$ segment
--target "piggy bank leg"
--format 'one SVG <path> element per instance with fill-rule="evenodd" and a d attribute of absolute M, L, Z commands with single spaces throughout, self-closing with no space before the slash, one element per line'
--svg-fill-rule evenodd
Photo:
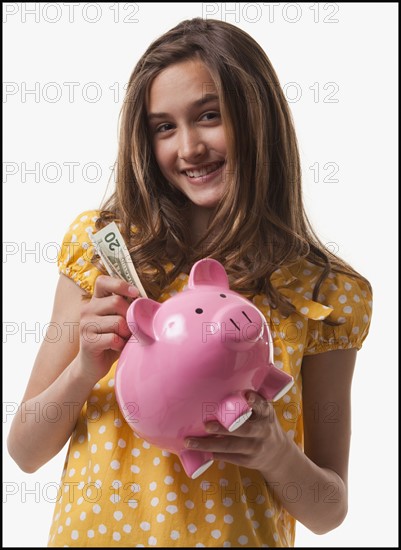
<path fill-rule="evenodd" d="M 201 475 L 204 472 L 212 465 L 213 461 L 213 454 L 209 452 L 193 451 L 185 450 L 181 452 L 180 451 L 179 455 L 181 462 L 186 473 L 190 478 L 194 479 Z"/>
<path fill-rule="evenodd" d="M 231 432 L 239 428 L 252 414 L 252 409 L 245 398 L 240 394 L 232 395 L 222 401 L 215 412 L 216 419 L 229 431 Z"/>
<path fill-rule="evenodd" d="M 294 378 L 283 371 L 273 366 L 271 366 L 258 392 L 268 401 L 276 401 L 285 395 L 292 386 L 294 382 Z"/>

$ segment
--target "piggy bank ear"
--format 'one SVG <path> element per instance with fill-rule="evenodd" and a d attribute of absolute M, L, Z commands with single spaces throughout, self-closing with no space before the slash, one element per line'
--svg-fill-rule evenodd
<path fill-rule="evenodd" d="M 216 287 L 229 289 L 229 284 L 227 275 L 225 270 L 221 263 L 211 258 L 205 258 L 195 263 L 192 268 L 189 276 L 188 289 L 194 289 L 198 286 L 216 286 Z"/>
<path fill-rule="evenodd" d="M 157 311 L 162 306 L 159 303 L 147 298 L 138 298 L 130 305 L 126 316 L 128 325 L 132 333 L 140 338 L 142 333 L 155 340 L 155 336 L 153 326 L 153 320 Z"/>

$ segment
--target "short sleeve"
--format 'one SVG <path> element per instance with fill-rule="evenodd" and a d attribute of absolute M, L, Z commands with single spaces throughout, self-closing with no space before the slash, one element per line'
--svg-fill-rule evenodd
<path fill-rule="evenodd" d="M 304 355 L 311 355 L 337 349 L 349 349 L 353 348 L 360 349 L 369 331 L 372 313 L 372 293 L 370 287 L 362 279 L 358 279 L 339 273 L 331 273 L 321 287 L 319 297 L 323 302 L 334 310 L 328 318 L 341 324 L 337 326 L 329 325 L 322 320 L 308 319 L 308 332 Z"/>
<path fill-rule="evenodd" d="M 94 252 L 94 247 L 91 237 L 95 227 L 95 223 L 101 213 L 97 210 L 91 210 L 80 213 L 72 223 L 64 236 L 58 256 L 57 263 L 59 271 L 70 278 L 83 289 L 92 295 L 95 281 L 100 272 L 90 261 Z"/>

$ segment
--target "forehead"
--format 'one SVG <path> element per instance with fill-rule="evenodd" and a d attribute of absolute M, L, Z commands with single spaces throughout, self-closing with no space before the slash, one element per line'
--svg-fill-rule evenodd
<path fill-rule="evenodd" d="M 170 105 L 188 101 L 195 101 L 209 94 L 217 94 L 217 89 L 209 70 L 203 62 L 197 59 L 188 60 L 171 65 L 160 72 L 153 80 L 149 88 L 147 103 L 147 107 L 148 111 L 168 111 Z"/>

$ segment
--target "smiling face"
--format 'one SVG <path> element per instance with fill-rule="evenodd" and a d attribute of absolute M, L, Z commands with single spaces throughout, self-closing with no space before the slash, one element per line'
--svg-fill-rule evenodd
<path fill-rule="evenodd" d="M 188 197 L 195 207 L 195 211 L 215 207 L 222 196 L 226 183 L 226 140 L 220 110 L 218 93 L 207 67 L 200 60 L 194 59 L 170 65 L 156 76 L 150 87 L 147 104 L 147 111 L 154 153 L 161 172 L 168 181 Z"/>

